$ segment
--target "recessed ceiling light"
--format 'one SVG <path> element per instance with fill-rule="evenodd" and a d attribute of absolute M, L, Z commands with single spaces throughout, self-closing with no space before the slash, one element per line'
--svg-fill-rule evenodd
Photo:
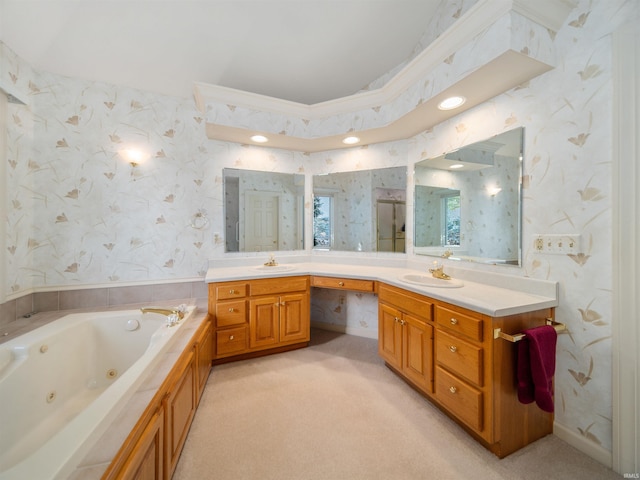
<path fill-rule="evenodd" d="M 268 138 L 266 136 L 260 135 L 254 135 L 250 137 L 251 140 L 257 143 L 263 143 L 268 142 Z"/>
<path fill-rule="evenodd" d="M 452 96 L 442 101 L 438 106 L 439 109 L 444 110 L 448 110 L 456 108 L 460 106 L 465 103 L 466 99 L 461 96 Z"/>
<path fill-rule="evenodd" d="M 460 169 L 464 167 L 464 165 L 462 164 L 454 164 L 449 167 L 451 169 Z"/>
<path fill-rule="evenodd" d="M 343 143 L 348 145 L 352 145 L 358 143 L 360 140 L 360 138 L 355 136 L 350 136 L 343 139 Z"/>

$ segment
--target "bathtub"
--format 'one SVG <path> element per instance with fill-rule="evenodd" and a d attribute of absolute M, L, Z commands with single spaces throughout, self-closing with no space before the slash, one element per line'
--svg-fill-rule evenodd
<path fill-rule="evenodd" d="M 188 307 L 184 318 L 175 326 L 167 327 L 167 317 L 156 313 L 143 314 L 138 310 L 99 312 L 71 314 L 0 345 L 0 480 L 19 479 L 62 479 L 67 477 L 118 415 L 149 373 L 169 348 L 176 333 L 192 316 L 196 307 Z"/>

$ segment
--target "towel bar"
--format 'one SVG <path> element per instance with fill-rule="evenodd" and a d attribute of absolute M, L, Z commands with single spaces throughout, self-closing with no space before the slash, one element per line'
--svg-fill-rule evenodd
<path fill-rule="evenodd" d="M 494 339 L 501 338 L 508 341 L 513 343 L 521 341 L 526 335 L 523 333 L 512 335 L 502 332 L 500 328 L 496 328 L 494 331 Z M 546 318 L 546 324 L 554 327 L 557 332 L 562 332 L 567 330 L 565 324 L 557 322 L 550 318 Z"/>

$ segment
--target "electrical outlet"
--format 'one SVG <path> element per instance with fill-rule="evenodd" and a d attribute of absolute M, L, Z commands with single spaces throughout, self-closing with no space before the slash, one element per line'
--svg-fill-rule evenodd
<path fill-rule="evenodd" d="M 534 248 L 536 252 L 541 253 L 544 251 L 544 240 L 541 235 L 536 235 L 534 238 Z"/>
<path fill-rule="evenodd" d="M 534 236 L 534 251 L 537 253 L 567 255 L 568 254 L 578 254 L 581 250 L 581 236 L 578 234 L 538 234 Z"/>

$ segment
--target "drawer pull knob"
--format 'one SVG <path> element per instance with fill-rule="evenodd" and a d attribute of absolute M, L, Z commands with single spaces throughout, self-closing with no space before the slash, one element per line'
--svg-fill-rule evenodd
<path fill-rule="evenodd" d="M 452 317 L 450 320 L 451 325 L 456 325 L 458 324 L 458 320 L 457 319 Z"/>
<path fill-rule="evenodd" d="M 453 394 L 455 394 L 457 392 L 457 388 L 455 386 L 451 386 L 450 388 L 449 386 L 449 391 Z"/>
<path fill-rule="evenodd" d="M 233 313 L 234 312 L 234 308 L 230 308 L 228 309 L 229 313 Z"/>
<path fill-rule="evenodd" d="M 338 285 L 341 287 L 345 286 L 344 285 L 344 282 L 340 281 L 339 283 L 338 281 Z"/>
<path fill-rule="evenodd" d="M 453 345 L 451 345 L 450 347 L 449 345 L 449 350 L 453 353 L 455 353 L 457 351 L 457 347 Z"/>
<path fill-rule="evenodd" d="M 229 338 L 229 340 L 234 340 L 234 335 L 230 335 Z"/>
<path fill-rule="evenodd" d="M 229 294 L 233 294 L 232 295 L 236 293 L 237 292 L 233 289 L 232 288 L 229 292 Z"/>

